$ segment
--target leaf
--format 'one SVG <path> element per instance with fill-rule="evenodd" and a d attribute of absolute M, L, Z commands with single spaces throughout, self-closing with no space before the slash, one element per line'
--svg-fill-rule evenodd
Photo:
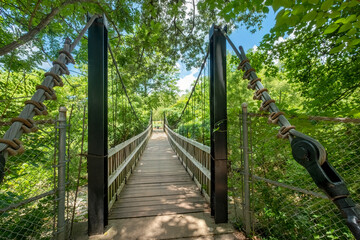
<path fill-rule="evenodd" d="M 329 53 L 332 54 L 340 52 L 345 46 L 345 43 L 344 43 L 340 45 L 331 49 Z"/>
<path fill-rule="evenodd" d="M 282 1 L 280 0 L 273 0 L 272 7 L 275 13 L 282 5 Z"/>
<path fill-rule="evenodd" d="M 295 26 L 299 23 L 300 19 L 298 16 L 291 15 L 288 19 L 288 20 L 287 24 L 290 26 Z"/>
<path fill-rule="evenodd" d="M 319 0 L 308 0 L 308 3 L 315 5 L 318 4 Z"/>
<path fill-rule="evenodd" d="M 339 8 L 337 9 L 340 11 L 344 10 L 348 5 L 348 2 L 343 2 Z"/>
<path fill-rule="evenodd" d="M 328 20 L 324 17 L 322 18 L 317 18 L 316 21 L 316 26 L 319 27 L 323 26 L 326 22 Z"/>
<path fill-rule="evenodd" d="M 341 33 L 347 31 L 352 27 L 351 23 L 347 23 L 347 24 L 342 25 L 339 30 L 338 33 Z"/>
<path fill-rule="evenodd" d="M 341 43 L 345 40 L 349 38 L 347 36 L 343 36 L 341 37 L 340 38 L 336 40 L 336 44 L 340 44 Z"/>
<path fill-rule="evenodd" d="M 338 29 L 340 25 L 336 23 L 333 23 L 327 27 L 324 32 L 324 34 L 328 34 L 332 33 Z"/>
<path fill-rule="evenodd" d="M 328 11 L 333 4 L 334 1 L 332 0 L 327 0 L 323 2 L 321 6 L 321 10 L 326 11 Z"/>
<path fill-rule="evenodd" d="M 281 9 L 283 10 L 279 11 L 275 18 L 277 20 L 278 20 L 284 16 L 285 15 L 289 14 L 289 11 L 286 11 L 285 13 L 285 9 Z"/>
<path fill-rule="evenodd" d="M 269 8 L 268 7 L 264 7 L 262 10 L 263 13 L 269 13 Z"/>
<path fill-rule="evenodd" d="M 336 10 L 335 10 L 329 14 L 329 18 L 336 18 L 340 16 L 340 12 Z"/>
<path fill-rule="evenodd" d="M 297 15 L 301 14 L 305 11 L 305 7 L 301 4 L 302 5 L 298 5 L 294 6 L 292 13 L 293 15 Z"/>
<path fill-rule="evenodd" d="M 348 16 L 344 22 L 344 24 L 352 22 L 356 20 L 356 15 L 354 14 L 349 16 Z"/>
<path fill-rule="evenodd" d="M 353 0 L 349 2 L 347 7 L 351 7 L 349 8 L 354 7 L 359 4 L 358 0 Z"/>
<path fill-rule="evenodd" d="M 360 28 L 360 21 L 356 21 L 358 22 L 353 23 L 353 26 L 357 28 Z"/>
<path fill-rule="evenodd" d="M 346 34 L 346 35 L 351 36 L 356 34 L 357 32 L 358 31 L 354 28 L 350 29 Z"/>
<path fill-rule="evenodd" d="M 313 10 L 311 11 L 304 16 L 301 21 L 302 22 L 307 22 L 312 21 L 317 15 L 317 11 L 315 10 Z"/>
<path fill-rule="evenodd" d="M 336 21 L 334 22 L 337 23 L 343 23 L 343 25 L 346 19 L 345 18 L 341 18 Z"/>
<path fill-rule="evenodd" d="M 273 0 L 266 0 L 265 5 L 268 6 L 272 6 Z"/>
<path fill-rule="evenodd" d="M 352 40 L 350 43 L 349 41 L 349 46 L 354 46 L 360 44 L 360 39 L 356 39 Z"/>

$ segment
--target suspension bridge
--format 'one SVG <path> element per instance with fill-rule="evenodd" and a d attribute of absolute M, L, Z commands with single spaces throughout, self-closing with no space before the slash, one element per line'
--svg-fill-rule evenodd
<path fill-rule="evenodd" d="M 58 185 L 46 194 L 36 196 L 18 203 L 8 203 L 0 209 L 0 213 L 10 212 L 18 207 L 51 195 L 55 195 L 56 207 L 54 213 L 58 217 L 54 222 L 53 237 L 60 239 L 87 239 L 88 234 L 95 239 L 174 239 L 182 238 L 233 239 L 244 237 L 229 222 L 229 216 L 234 210 L 229 208 L 228 183 L 229 162 L 228 155 L 226 82 L 226 41 L 230 44 L 240 61 L 238 69 L 244 72 L 243 78 L 248 82 L 248 88 L 255 91 L 253 99 L 261 101 L 261 110 L 269 113 L 268 122 L 280 126 L 278 137 L 289 141 L 294 159 L 307 170 L 314 182 L 326 195 L 295 189 L 304 194 L 313 194 L 322 199 L 329 199 L 335 204 L 349 229 L 356 239 L 360 239 L 359 213 L 342 178 L 328 161 L 325 149 L 318 141 L 298 131 L 278 108 L 275 101 L 263 85 L 242 48 L 237 49 L 227 34 L 226 29 L 215 25 L 211 27 L 209 37 L 209 47 L 192 90 L 179 119 L 183 117 L 189 109 L 191 98 L 196 96 L 195 88 L 199 85 L 205 90 L 205 82 L 201 83 L 201 75 L 208 61 L 209 77 L 210 147 L 181 135 L 175 126 L 170 126 L 164 116 L 162 129 L 153 129 L 151 118 L 141 133 L 109 149 L 108 92 L 108 51 L 112 60 L 121 83 L 122 90 L 129 105 L 135 121 L 141 121 L 142 116 L 138 115 L 132 103 L 116 62 L 112 48 L 108 40 L 106 19 L 102 16 L 95 15 L 88 18 L 88 23 L 73 42 L 67 39 L 57 59 L 31 99 L 25 102 L 25 107 L 0 140 L 0 176 L 2 181 L 6 181 L 6 167 L 12 156 L 21 155 L 25 150 L 20 139 L 23 134 L 31 134 L 37 130 L 33 118 L 37 115 L 45 115 L 47 111 L 44 101 L 57 99 L 53 88 L 64 86 L 61 75 L 69 74 L 67 64 L 75 62 L 71 53 L 88 30 L 88 152 L 80 154 L 87 157 L 87 222 L 69 227 L 69 223 L 66 219 L 66 167 L 66 110 L 61 108 L 57 127 L 59 131 L 59 162 L 54 165 L 58 173 Z M 245 187 L 243 223 L 245 232 L 249 237 L 252 233 L 250 221 L 249 182 Z M 7 225 L 3 222 L 0 229 L 14 238 L 24 239 L 27 237 L 16 235 L 16 231 L 7 229 Z M 244 159 L 249 156 L 246 136 L 244 132 Z M 244 177 L 249 180 L 249 173 L 245 167 Z M 202 113 L 206 109 L 203 102 Z M 7 239 L 6 234 L 2 238 Z"/>

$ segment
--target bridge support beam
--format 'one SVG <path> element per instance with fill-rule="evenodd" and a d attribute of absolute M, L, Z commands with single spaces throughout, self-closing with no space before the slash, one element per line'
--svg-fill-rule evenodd
<path fill-rule="evenodd" d="M 214 217 L 216 223 L 224 223 L 228 221 L 228 204 L 227 171 L 227 110 L 226 87 L 226 38 L 221 32 L 218 26 L 213 25 L 210 30 L 209 38 L 210 36 L 210 121 L 211 143 L 211 213 Z"/>
<path fill-rule="evenodd" d="M 103 234 L 105 227 L 108 223 L 108 161 L 107 157 L 108 153 L 108 138 L 107 95 L 108 81 L 107 77 L 108 71 L 108 57 L 107 44 L 108 42 L 106 21 L 106 17 L 99 17 L 88 30 L 88 159 L 88 235 Z"/>

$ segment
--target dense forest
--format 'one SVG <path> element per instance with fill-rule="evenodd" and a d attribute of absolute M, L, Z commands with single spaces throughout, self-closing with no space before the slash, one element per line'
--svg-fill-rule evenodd
<path fill-rule="evenodd" d="M 360 116 L 360 37 L 360 3 L 356 0 L 314 0 L 292 1 L 281 0 L 249 1 L 201 0 L 197 1 L 109 0 L 29 0 L 7 0 L 0 3 L 0 133 L 2 137 L 24 106 L 24 101 L 29 100 L 44 77 L 45 72 L 51 67 L 50 63 L 57 58 L 66 38 L 75 39 L 86 23 L 87 13 L 102 14 L 108 19 L 109 43 L 113 51 L 121 77 L 117 73 L 115 64 L 109 54 L 108 90 L 109 118 L 109 147 L 113 147 L 143 131 L 152 111 L 154 120 L 162 120 L 165 113 L 171 126 L 179 133 L 206 145 L 210 144 L 209 119 L 209 81 L 207 64 L 197 83 L 192 85 L 195 89 L 186 111 L 182 113 L 191 92 L 181 93 L 177 85 L 180 72 L 178 66 L 181 61 L 188 69 L 200 67 L 208 49 L 208 30 L 213 23 L 227 27 L 229 36 L 235 29 L 242 28 L 255 32 L 262 29 L 264 20 L 270 11 L 275 12 L 276 19 L 269 33 L 265 35 L 257 48 L 248 51 L 246 56 L 277 104 L 298 130 L 316 138 L 326 147 L 330 161 L 344 178 L 355 201 L 360 203 L 358 173 L 360 169 L 359 159 L 360 127 L 357 120 Z M 14 202 L 23 200 L 51 190 L 54 123 L 60 106 L 67 106 L 71 124 L 71 135 L 68 142 L 69 154 L 73 160 L 67 171 L 71 173 L 69 189 L 73 190 L 86 184 L 86 164 L 77 166 L 87 147 L 80 149 L 81 143 L 86 140 L 87 70 L 87 39 L 86 34 L 72 53 L 76 63 L 70 67 L 70 75 L 62 77 L 65 86 L 55 88 L 57 100 L 45 102 L 48 115 L 34 118 L 41 131 L 24 135 L 22 139 L 26 152 L 22 155 L 13 157 L 6 163 L 4 180 L 0 187 L 0 209 L 4 209 Z M 242 79 L 243 72 L 237 69 L 240 60 L 228 48 L 227 57 L 227 84 L 229 157 L 231 164 L 229 183 L 229 195 L 234 203 L 241 198 L 242 191 L 241 112 L 241 104 L 247 101 L 250 114 L 248 119 L 251 138 L 253 174 L 261 177 L 315 192 L 320 192 L 304 169 L 293 160 L 288 142 L 276 139 L 278 126 L 266 124 L 267 114 L 259 112 L 260 103 L 252 99 L 252 91 L 247 88 L 248 82 Z M 253 234 L 266 239 L 297 239 L 299 235 L 306 239 L 350 239 L 351 235 L 330 202 L 278 187 L 271 187 L 267 182 L 255 182 L 253 186 L 255 225 Z M 0 237 L 26 239 L 27 235 L 37 238 L 50 236 L 35 230 L 43 228 L 50 232 L 52 227 L 47 222 L 52 214 L 48 199 L 44 198 L 24 210 L 13 210 L 17 213 L 0 212 Z M 242 228 L 241 218 L 236 217 L 232 220 L 237 227 Z M 32 216 L 36 215 L 41 223 L 34 225 Z M 331 121 L 318 120 L 316 116 L 328 117 Z M 77 171 L 81 172 L 80 182 L 76 183 Z M 81 221 L 84 215 L 75 214 L 77 220 Z M 340 122 L 339 118 L 348 118 L 349 122 Z M 20 220 L 25 228 L 16 228 Z M 122 80 L 127 90 L 128 98 L 122 86 Z"/>

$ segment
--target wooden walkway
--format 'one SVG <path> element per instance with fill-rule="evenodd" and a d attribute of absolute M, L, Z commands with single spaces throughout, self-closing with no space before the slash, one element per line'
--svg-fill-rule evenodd
<path fill-rule="evenodd" d="M 189 213 L 194 213 L 208 211 L 208 205 L 205 200 L 200 194 L 196 186 L 185 170 L 168 143 L 166 136 L 163 132 L 154 132 L 140 161 L 121 194 L 118 200 L 111 209 L 109 219 L 131 218 L 138 217 L 144 217 L 174 214 Z"/>
<path fill-rule="evenodd" d="M 234 230 L 231 224 L 215 224 L 210 215 L 209 206 L 191 178 L 184 168 L 169 144 L 165 133 L 161 131 L 154 131 L 144 152 L 138 164 L 125 187 L 121 193 L 119 198 L 112 208 L 109 215 L 109 224 L 107 232 L 103 235 L 99 236 L 93 236 L 89 239 L 237 239 L 234 234 Z M 81 237 L 79 236 L 74 239 L 87 239 L 85 236 Z"/>

